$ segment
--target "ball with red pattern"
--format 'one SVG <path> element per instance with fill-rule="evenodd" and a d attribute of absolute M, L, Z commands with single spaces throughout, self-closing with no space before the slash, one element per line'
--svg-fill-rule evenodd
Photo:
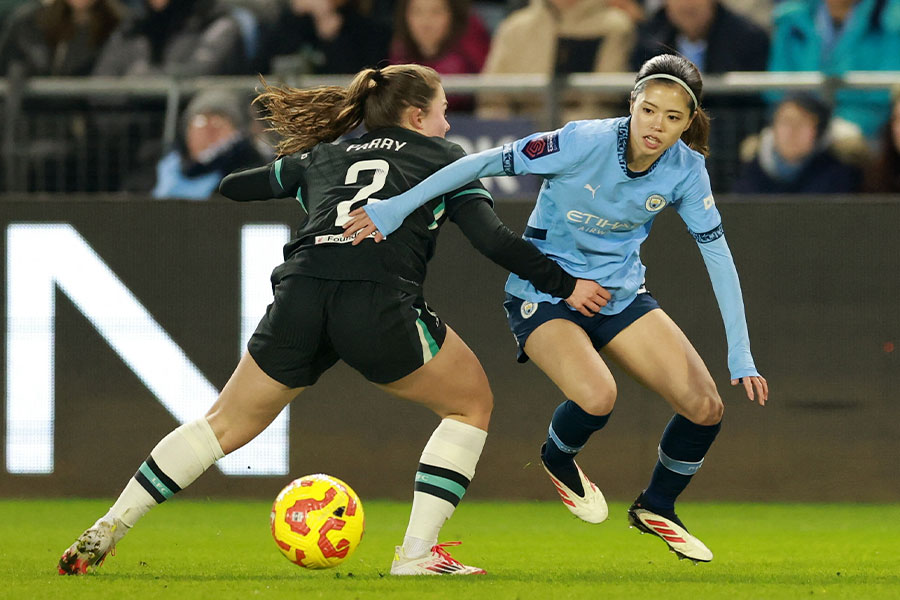
<path fill-rule="evenodd" d="M 356 493 L 346 483 L 335 477 L 323 474 L 314 474 L 296 479 L 282 489 L 274 501 L 270 515 L 272 535 L 281 552 L 292 562 L 305 568 L 320 569 L 334 567 L 346 560 L 359 544 L 364 531 L 364 514 L 362 505 Z"/>

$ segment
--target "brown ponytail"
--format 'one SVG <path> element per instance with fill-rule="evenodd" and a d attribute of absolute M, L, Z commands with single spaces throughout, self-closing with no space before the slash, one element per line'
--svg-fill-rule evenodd
<path fill-rule="evenodd" d="M 703 84 L 700 72 L 692 62 L 682 56 L 669 54 L 660 54 L 646 61 L 639 70 L 635 81 L 640 82 L 651 75 L 667 75 L 677 78 L 689 88 L 699 103 L 702 96 Z M 692 99 L 689 103 L 693 118 L 691 125 L 682 133 L 681 138 L 690 148 L 708 157 L 709 153 L 709 143 L 710 119 L 701 106 L 694 106 Z M 632 93 L 632 99 L 645 88 L 646 82 L 636 85 Z M 673 85 L 680 84 L 663 78 L 651 79 L 655 83 L 665 83 Z"/>
<path fill-rule="evenodd" d="M 360 71 L 346 88 L 338 86 L 324 86 L 307 89 L 300 89 L 286 86 L 274 87 L 262 80 L 263 89 L 253 102 L 262 105 L 269 128 L 281 138 L 276 147 L 277 153 L 281 156 L 306 150 L 321 142 L 331 142 L 363 123 L 367 130 L 399 125 L 406 109 L 411 106 L 427 111 L 440 85 L 440 77 L 433 69 L 419 65 L 407 64 Z"/>

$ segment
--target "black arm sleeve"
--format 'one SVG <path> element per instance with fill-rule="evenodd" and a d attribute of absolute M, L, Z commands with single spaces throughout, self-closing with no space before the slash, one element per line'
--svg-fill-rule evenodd
<path fill-rule="evenodd" d="M 538 290 L 563 299 L 568 298 L 575 289 L 576 279 L 561 268 L 558 264 L 547 257 L 532 244 L 518 235 L 503 224 L 487 202 L 480 199 L 473 199 L 459 207 L 451 217 L 475 248 L 494 262 L 521 277 L 530 281 Z"/>
<path fill-rule="evenodd" d="M 236 201 L 246 201 L 267 200 L 275 197 L 270 184 L 270 176 L 271 164 L 234 172 L 226 176 L 219 185 L 219 191 L 223 196 Z"/>

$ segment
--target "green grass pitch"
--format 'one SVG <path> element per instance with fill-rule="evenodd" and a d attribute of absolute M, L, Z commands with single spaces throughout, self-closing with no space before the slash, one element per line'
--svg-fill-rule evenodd
<path fill-rule="evenodd" d="M 269 503 L 175 500 L 151 512 L 120 544 L 117 552 L 95 574 L 82 577 L 58 577 L 55 564 L 62 551 L 109 506 L 106 500 L 0 500 L 0 537 L 3 541 L 0 598 L 51 599 L 156 598 L 170 600 L 250 598 L 366 598 L 543 599 L 613 598 L 694 599 L 900 598 L 900 505 L 682 503 L 680 516 L 717 556 L 712 563 L 696 565 L 676 558 L 659 539 L 628 529 L 623 503 L 612 503 L 610 520 L 593 526 L 571 517 L 560 503 L 464 502 L 442 531 L 442 541 L 463 540 L 453 554 L 464 562 L 486 568 L 488 576 L 393 578 L 387 575 L 394 545 L 402 539 L 409 506 L 404 503 L 364 500 L 368 529 L 359 548 L 340 568 L 307 572 L 284 559 L 271 539 L 268 524 Z"/>

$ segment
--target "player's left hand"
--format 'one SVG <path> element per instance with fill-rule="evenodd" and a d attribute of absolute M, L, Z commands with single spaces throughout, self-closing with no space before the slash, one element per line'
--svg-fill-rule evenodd
<path fill-rule="evenodd" d="M 361 206 L 349 213 L 349 220 L 343 225 L 345 237 L 351 237 L 355 235 L 351 245 L 357 245 L 373 233 L 376 244 L 386 238 L 379 232 L 369 216 Z"/>
<path fill-rule="evenodd" d="M 766 379 L 761 376 L 750 376 L 731 380 L 731 385 L 736 386 L 739 382 L 742 383 L 747 395 L 748 399 L 752 401 L 756 400 L 761 406 L 765 405 L 768 398 L 768 385 Z"/>

